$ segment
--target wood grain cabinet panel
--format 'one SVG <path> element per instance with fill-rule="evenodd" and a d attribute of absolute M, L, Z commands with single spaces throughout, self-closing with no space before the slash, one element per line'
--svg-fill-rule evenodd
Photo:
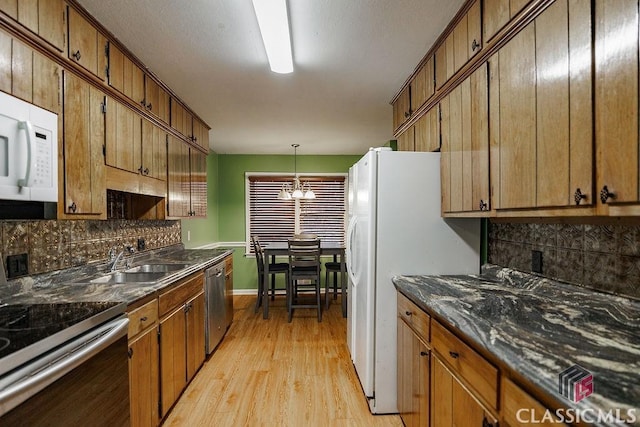
<path fill-rule="evenodd" d="M 63 52 L 66 40 L 66 8 L 63 0 L 2 0 L 0 3 L 0 10 L 11 18 L 17 21 L 32 32 L 38 35 L 44 40 Z"/>
<path fill-rule="evenodd" d="M 403 133 L 398 136 L 397 141 L 397 147 L 398 151 L 415 151 L 415 130 L 413 126 L 404 131 Z"/>
<path fill-rule="evenodd" d="M 145 176 L 162 180 L 166 180 L 167 150 L 167 135 L 164 130 L 143 118 L 142 123 L 141 165 L 140 168 L 140 173 Z"/>
<path fill-rule="evenodd" d="M 169 123 L 170 111 L 170 98 L 168 93 L 154 80 L 149 75 L 145 75 L 145 109 L 156 116 L 165 123 Z"/>
<path fill-rule="evenodd" d="M 206 155 L 192 148 L 189 149 L 190 165 L 190 216 L 195 217 L 206 217 L 207 211 L 207 174 Z"/>
<path fill-rule="evenodd" d="M 497 425 L 497 418 L 479 402 L 468 389 L 463 386 L 455 375 L 442 361 L 438 354 L 432 353 L 431 362 L 431 427 L 478 426 Z"/>
<path fill-rule="evenodd" d="M 510 19 L 509 0 L 483 0 L 483 37 L 485 41 L 489 41 Z"/>
<path fill-rule="evenodd" d="M 144 84 L 144 73 L 141 68 L 134 63 L 131 59 L 120 50 L 116 44 L 110 42 L 108 52 L 109 52 L 108 65 L 108 77 L 109 85 L 116 89 L 137 104 L 143 106 L 145 105 Z"/>
<path fill-rule="evenodd" d="M 129 342 L 129 351 L 130 405 L 130 419 L 132 427 L 156 427 L 159 423 L 158 403 L 159 399 L 159 354 L 158 331 L 156 326 Z"/>
<path fill-rule="evenodd" d="M 417 427 L 429 425 L 430 375 L 430 352 L 428 348 L 402 319 L 398 319 L 398 410 L 405 426 L 410 427 Z"/>
<path fill-rule="evenodd" d="M 396 100 L 393 104 L 393 121 L 394 131 L 402 125 L 410 118 L 412 113 L 411 105 L 411 86 L 407 85 L 401 92 Z"/>
<path fill-rule="evenodd" d="M 550 413 L 553 417 L 554 411 L 550 411 L 539 402 L 513 382 L 507 378 L 503 378 L 502 385 L 502 409 L 503 419 L 506 425 L 510 427 L 517 427 L 522 425 L 522 421 L 527 421 L 531 420 L 531 416 L 535 415 L 536 424 L 543 427 L 550 426 L 564 426 L 565 424 L 560 422 L 556 417 L 554 422 L 546 416 L 543 420 L 543 415 Z M 524 414 L 518 412 L 526 408 Z"/>
<path fill-rule="evenodd" d="M 168 174 L 167 178 L 168 184 L 167 204 L 169 217 L 188 217 L 190 210 L 190 176 L 189 169 L 190 165 L 189 154 L 189 148 L 187 144 L 172 136 L 169 136 L 168 149 L 168 165 L 167 163 Z"/>
<path fill-rule="evenodd" d="M 64 116 L 63 120 L 64 138 L 64 193 L 61 192 L 62 202 L 62 213 L 69 215 L 97 215 L 101 218 L 106 217 L 106 191 L 103 146 L 105 142 L 105 122 L 103 108 L 106 99 L 104 94 L 71 73 L 64 73 Z"/>
<path fill-rule="evenodd" d="M 95 27 L 75 10 L 71 7 L 68 7 L 68 37 L 69 41 L 68 50 L 68 55 L 69 59 L 77 63 L 93 74 L 101 79 L 105 79 L 106 65 L 106 39 Z"/>
<path fill-rule="evenodd" d="M 602 192 L 605 205 L 600 206 L 599 212 L 606 214 L 608 205 L 624 203 L 635 203 L 639 202 L 638 123 L 638 27 L 638 1 L 615 1 L 597 0 L 595 4 L 596 10 L 595 37 L 595 85 L 596 149 L 597 193 Z"/>
<path fill-rule="evenodd" d="M 185 306 L 180 306 L 165 318 L 160 320 L 160 377 L 161 399 L 161 417 L 165 416 L 183 391 L 187 384 L 186 369 L 186 327 Z"/>
<path fill-rule="evenodd" d="M 106 116 L 106 165 L 138 174 L 141 163 L 141 118 L 131 109 L 111 98 L 108 104 Z"/>
<path fill-rule="evenodd" d="M 458 212 L 486 211 L 491 210 L 489 190 L 490 189 L 488 115 L 489 106 L 487 72 L 487 66 L 483 65 L 452 91 L 448 97 L 448 113 L 441 126 L 447 126 L 441 133 L 443 137 L 441 151 L 442 161 L 441 178 L 446 186 L 446 193 L 443 193 L 442 214 Z"/>
<path fill-rule="evenodd" d="M 203 364 L 205 357 L 205 313 L 204 292 L 200 292 L 197 296 L 194 297 L 186 303 L 187 310 L 186 313 L 186 339 L 187 351 L 186 370 L 187 382 L 192 379 L 199 368 Z"/>

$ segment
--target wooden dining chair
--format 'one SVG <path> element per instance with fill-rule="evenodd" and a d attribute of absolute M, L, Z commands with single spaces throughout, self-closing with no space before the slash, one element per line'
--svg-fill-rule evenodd
<path fill-rule="evenodd" d="M 317 308 L 318 321 L 321 322 L 322 318 L 320 260 L 320 239 L 289 239 L 288 244 L 289 266 L 288 305 L 288 321 L 291 322 L 293 314 L 293 310 L 297 308 Z M 309 298 L 309 291 L 313 292 L 313 299 Z"/>
<path fill-rule="evenodd" d="M 257 236 L 250 236 L 256 259 L 257 267 L 257 283 L 258 287 L 257 298 L 255 308 L 255 312 L 257 312 L 262 302 L 264 292 L 268 292 L 268 287 L 264 279 L 264 273 L 265 263 L 270 261 L 265 259 L 264 252 Z M 269 263 L 269 274 L 271 278 L 271 296 L 272 300 L 275 299 L 275 290 L 276 292 L 275 282 L 276 274 L 285 274 L 285 294 L 289 281 L 289 264 L 281 262 L 279 263 Z"/>
<path fill-rule="evenodd" d="M 341 259 L 339 262 L 337 254 L 333 256 L 333 261 L 329 261 L 325 262 L 324 266 L 325 270 L 325 297 L 326 307 L 328 310 L 329 304 L 329 295 L 332 287 L 333 299 L 335 300 L 337 299 L 339 279 L 340 281 L 342 280 L 341 273 L 342 273 L 341 266 Z M 345 299 L 346 295 L 342 295 L 342 287 L 340 286 L 341 297 Z M 333 279 L 332 284 L 330 281 L 330 274 L 333 274 Z M 344 274 L 346 274 L 346 268 L 345 266 Z M 340 278 L 338 277 L 340 274 Z"/>

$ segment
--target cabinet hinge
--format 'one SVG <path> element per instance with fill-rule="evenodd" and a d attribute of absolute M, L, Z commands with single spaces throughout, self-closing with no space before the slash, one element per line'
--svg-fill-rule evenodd
<path fill-rule="evenodd" d="M 162 403 L 159 399 L 158 404 L 158 414 L 162 414 Z"/>
<path fill-rule="evenodd" d="M 105 55 L 108 56 L 109 56 L 110 50 L 109 42 L 108 41 L 105 45 Z"/>
<path fill-rule="evenodd" d="M 101 105 L 101 110 L 103 114 L 106 114 L 107 110 L 107 97 L 105 96 L 104 95 L 103 102 Z"/>
<path fill-rule="evenodd" d="M 107 158 L 106 157 L 106 144 L 103 144 L 102 147 L 102 151 L 103 157 Z"/>
<path fill-rule="evenodd" d="M 109 73 L 110 73 L 110 69 L 109 66 L 105 66 L 105 76 L 107 79 L 108 80 L 110 76 Z"/>

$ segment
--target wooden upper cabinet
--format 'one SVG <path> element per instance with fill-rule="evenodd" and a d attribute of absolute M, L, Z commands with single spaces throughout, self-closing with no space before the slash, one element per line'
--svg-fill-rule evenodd
<path fill-rule="evenodd" d="M 61 191 L 62 214 L 73 215 L 96 215 L 102 218 L 106 218 L 106 190 L 103 149 L 105 138 L 103 107 L 105 100 L 104 94 L 71 73 L 64 73 L 64 118 L 63 122 L 64 136 L 64 195 Z"/>
<path fill-rule="evenodd" d="M 417 73 L 411 83 L 410 110 L 415 111 L 423 105 L 434 93 L 434 57 L 432 55 Z"/>
<path fill-rule="evenodd" d="M 471 58 L 481 50 L 483 43 L 481 18 L 481 0 L 476 0 L 467 13 L 467 40 L 468 58 Z"/>
<path fill-rule="evenodd" d="M 193 118 L 193 138 L 194 136 L 193 142 L 204 149 L 208 152 L 209 148 L 209 129 L 206 124 L 205 124 L 197 118 Z"/>
<path fill-rule="evenodd" d="M 62 110 L 61 102 L 62 72 L 60 65 L 41 54 L 34 51 L 29 47 L 6 33 L 0 31 L 0 57 L 4 58 L 0 62 L 0 90 L 6 92 L 53 112 L 60 114 Z"/>
<path fill-rule="evenodd" d="M 64 51 L 66 40 L 66 8 L 63 0 L 0 0 L 0 11 L 12 18 L 34 33 L 38 35 L 44 40 L 52 45 L 60 51 Z"/>
<path fill-rule="evenodd" d="M 108 73 L 109 85 L 122 93 L 137 104 L 144 105 L 144 71 L 139 67 L 113 43 L 109 43 Z"/>
<path fill-rule="evenodd" d="M 440 147 L 439 132 L 438 107 L 436 106 L 423 115 L 416 123 L 413 127 L 414 129 L 414 147 L 415 151 L 422 151 L 431 152 L 438 151 Z"/>
<path fill-rule="evenodd" d="M 75 10 L 71 7 L 68 7 L 68 19 L 69 37 L 68 54 L 69 59 L 77 63 L 104 81 L 106 70 L 106 50 L 107 42 L 105 37 L 88 21 Z"/>
<path fill-rule="evenodd" d="M 206 155 L 190 147 L 190 216 L 201 217 L 206 217 L 207 211 L 207 174 Z"/>
<path fill-rule="evenodd" d="M 169 217 L 188 217 L 190 210 L 190 180 L 189 173 L 190 165 L 188 145 L 175 137 L 169 135 L 167 168 L 168 172 L 167 180 L 168 184 L 167 204 Z"/>
<path fill-rule="evenodd" d="M 638 1 L 608 1 L 598 0 L 595 4 L 596 9 L 595 38 L 595 69 L 596 171 L 596 196 L 603 205 L 599 207 L 599 212 L 607 213 L 607 206 L 622 203 L 637 203 L 639 199 L 639 177 L 638 90 L 638 45 L 639 41 L 638 28 Z"/>
<path fill-rule="evenodd" d="M 593 204 L 592 176 L 593 172 L 592 149 L 591 43 L 591 10 L 582 3 L 564 0 L 557 0 L 499 51 L 499 107 L 492 109 L 492 125 L 499 123 L 499 199 L 497 209 L 567 207 Z"/>
<path fill-rule="evenodd" d="M 397 143 L 397 147 L 398 151 L 415 151 L 415 127 L 411 126 L 398 136 Z"/>
<path fill-rule="evenodd" d="M 143 118 L 142 123 L 142 132 L 141 157 L 142 161 L 140 173 L 145 176 L 162 180 L 166 180 L 167 137 L 167 133 L 161 128 Z"/>
<path fill-rule="evenodd" d="M 401 92 L 396 100 L 393 105 L 393 120 L 394 130 L 396 130 L 410 118 L 412 113 L 411 105 L 411 86 L 407 85 Z"/>
<path fill-rule="evenodd" d="M 532 1 L 530 0 L 484 0 L 483 13 L 483 34 L 485 42 L 490 41 L 495 34 L 496 34 L 529 3 Z"/>
<path fill-rule="evenodd" d="M 453 33 L 453 37 L 454 49 L 453 53 L 454 69 L 458 70 L 465 65 L 469 57 L 469 50 L 467 46 L 468 40 L 468 19 L 466 13 L 455 27 Z"/>
<path fill-rule="evenodd" d="M 145 109 L 153 114 L 166 123 L 169 123 L 170 109 L 170 98 L 168 93 L 153 79 L 149 75 L 145 75 Z"/>
<path fill-rule="evenodd" d="M 188 139 L 193 140 L 193 117 L 189 111 L 180 103 L 176 99 L 172 98 L 170 100 L 170 107 L 171 127 L 175 129 L 184 136 Z"/>
<path fill-rule="evenodd" d="M 447 65 L 446 59 L 447 55 L 446 48 L 446 44 L 442 43 L 437 49 L 434 56 L 435 66 L 435 81 L 436 89 L 439 89 L 447 80 Z"/>
<path fill-rule="evenodd" d="M 106 165 L 134 173 L 139 173 L 141 168 L 141 117 L 129 108 L 113 99 L 109 99 L 106 116 Z"/>

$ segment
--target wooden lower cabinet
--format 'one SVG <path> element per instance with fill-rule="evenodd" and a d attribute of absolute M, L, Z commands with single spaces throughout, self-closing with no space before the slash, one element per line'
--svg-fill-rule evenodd
<path fill-rule="evenodd" d="M 203 273 L 198 273 L 185 279 L 159 296 L 160 326 L 160 375 L 161 417 L 165 416 L 177 400 L 204 361 L 205 357 L 205 349 L 204 278 Z"/>
<path fill-rule="evenodd" d="M 398 410 L 405 426 L 427 426 L 429 422 L 429 400 L 430 368 L 429 364 L 430 356 L 430 350 L 404 321 L 398 318 Z"/>
<path fill-rule="evenodd" d="M 432 406 L 431 427 L 476 426 L 480 427 L 497 426 L 497 420 L 472 394 L 447 367 L 437 354 L 433 353 L 431 359 L 431 369 L 432 379 L 431 384 Z"/>
<path fill-rule="evenodd" d="M 156 427 L 159 423 L 159 353 L 158 330 L 158 300 L 155 298 L 139 307 L 128 310 L 129 325 L 128 329 L 129 345 L 129 378 L 130 400 L 130 418 L 132 427 Z"/>
<path fill-rule="evenodd" d="M 503 424 L 512 427 L 517 427 L 523 424 L 533 423 L 539 426 L 561 426 L 566 424 L 559 421 L 555 416 L 553 411 L 549 410 L 520 387 L 507 378 L 503 378 L 502 385 L 502 402 Z"/>
<path fill-rule="evenodd" d="M 158 330 L 156 326 L 129 342 L 130 403 L 131 413 L 131 427 L 157 426 L 159 422 L 158 404 L 159 400 L 159 390 L 158 365 L 159 361 Z"/>

